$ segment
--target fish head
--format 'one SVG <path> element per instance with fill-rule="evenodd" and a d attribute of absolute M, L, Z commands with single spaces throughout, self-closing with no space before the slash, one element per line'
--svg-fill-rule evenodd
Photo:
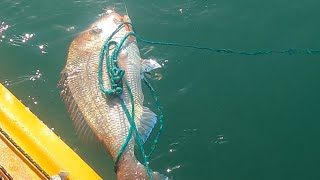
<path fill-rule="evenodd" d="M 121 23 L 126 22 L 131 22 L 128 16 L 122 16 L 113 10 L 108 9 L 105 13 L 104 13 L 92 24 L 89 27 L 84 33 L 83 35 L 87 41 L 96 42 L 94 41 L 104 42 L 115 32 Z M 122 37 L 123 38 L 128 31 L 131 31 L 126 24 L 125 28 L 119 30 L 117 34 L 113 36 L 113 39 L 121 38 Z"/>

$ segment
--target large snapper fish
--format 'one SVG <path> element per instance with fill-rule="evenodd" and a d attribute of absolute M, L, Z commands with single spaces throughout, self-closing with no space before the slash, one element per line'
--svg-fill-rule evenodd
<path fill-rule="evenodd" d="M 130 22 L 129 16 L 122 16 L 112 10 L 108 10 L 105 14 L 101 15 L 88 29 L 80 33 L 73 41 L 70 46 L 66 64 L 59 84 L 62 88 L 61 94 L 64 100 L 71 117 L 80 133 L 86 133 L 91 129 L 96 137 L 101 141 L 114 161 L 124 143 L 129 131 L 130 127 L 128 119 L 121 105 L 119 98 L 107 96 L 101 92 L 98 82 L 98 66 L 100 53 L 101 49 L 110 35 L 116 30 L 121 22 Z M 156 115 L 149 109 L 143 106 L 144 97 L 141 86 L 141 78 L 144 71 L 148 71 L 159 67 L 156 63 L 146 60 L 141 59 L 135 38 L 129 37 L 125 42 L 117 58 L 119 66 L 125 70 L 124 80 L 129 84 L 134 98 L 135 114 L 134 120 L 140 135 L 143 142 L 145 142 L 157 121 Z M 118 162 L 116 169 L 117 175 L 117 179 L 124 180 L 149 179 L 146 169 L 136 158 L 134 154 L 134 133 L 129 143 Z M 111 40 L 115 41 L 119 43 L 127 33 L 132 31 L 131 26 L 127 25 L 114 35 Z M 128 90 L 124 85 L 123 92 L 120 97 L 126 104 L 131 113 L 131 103 Z M 104 72 L 102 78 L 106 88 L 110 90 L 110 81 L 107 72 Z M 152 172 L 153 179 L 167 179 L 166 177 L 158 173 Z M 106 66 L 104 63 L 103 70 L 106 71 Z M 114 50 L 111 46 L 110 51 Z"/>

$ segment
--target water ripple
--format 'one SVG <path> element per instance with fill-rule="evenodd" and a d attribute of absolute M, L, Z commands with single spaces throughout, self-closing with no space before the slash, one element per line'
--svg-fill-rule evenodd
<path fill-rule="evenodd" d="M 14 86 L 22 83 L 33 82 L 46 82 L 46 80 L 43 76 L 43 74 L 39 71 L 41 70 L 34 70 L 36 71 L 32 71 L 32 73 L 27 75 L 20 76 L 12 80 L 6 79 L 3 81 L 3 84 L 6 86 Z"/>

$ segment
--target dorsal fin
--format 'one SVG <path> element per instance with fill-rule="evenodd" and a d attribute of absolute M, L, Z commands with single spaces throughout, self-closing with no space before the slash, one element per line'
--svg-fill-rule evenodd
<path fill-rule="evenodd" d="M 70 115 L 70 117 L 73 121 L 75 125 L 76 132 L 79 136 L 85 143 L 93 142 L 97 141 L 93 131 L 91 129 L 85 120 L 83 115 L 77 105 L 68 86 L 68 84 L 67 80 L 68 76 L 64 69 L 61 73 L 61 78 L 59 82 L 58 86 L 62 89 L 60 94 L 64 101 L 67 108 L 67 110 Z"/>
<path fill-rule="evenodd" d="M 139 134 L 143 142 L 144 143 L 145 143 L 151 133 L 153 128 L 157 122 L 157 118 L 155 113 L 150 110 L 149 108 L 145 107 L 143 107 L 143 113 L 140 120 L 140 124 L 139 127 L 137 127 Z"/>

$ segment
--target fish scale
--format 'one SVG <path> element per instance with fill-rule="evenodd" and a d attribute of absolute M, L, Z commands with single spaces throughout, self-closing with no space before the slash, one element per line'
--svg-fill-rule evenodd
<path fill-rule="evenodd" d="M 129 130 L 129 125 L 127 117 L 120 104 L 119 100 L 112 97 L 107 97 L 101 93 L 98 83 L 98 65 L 100 49 L 96 48 L 102 46 L 104 42 L 102 41 L 98 41 L 91 47 L 89 43 L 84 47 L 92 50 L 88 52 L 85 48 L 84 53 L 77 51 L 71 50 L 68 56 L 65 74 L 71 75 L 67 79 L 68 87 L 72 93 L 73 98 L 80 109 L 89 126 L 94 130 L 99 139 L 105 141 L 108 147 L 107 148 L 113 159 L 115 158 L 125 140 Z M 124 67 L 126 71 L 125 77 L 132 89 L 134 97 L 136 111 L 135 122 L 138 126 L 139 122 L 138 121 L 142 114 L 142 107 L 143 97 L 140 84 L 141 84 L 141 70 L 140 55 L 135 43 L 130 43 L 125 50 L 128 54 L 131 60 L 126 62 Z M 125 87 L 122 97 L 127 104 L 130 111 L 131 111 L 131 104 L 128 91 Z M 110 87 L 110 81 L 106 72 L 103 75 L 103 79 L 106 87 Z M 75 49 L 81 47 L 78 42 L 77 38 L 70 47 L 70 49 Z M 131 141 L 128 148 L 131 151 L 133 151 L 133 146 Z M 80 64 L 84 65 L 83 69 L 78 66 Z M 138 59 L 138 62 L 133 61 Z M 104 64 L 104 69 L 106 69 Z"/>
<path fill-rule="evenodd" d="M 103 143 L 113 160 L 115 160 L 129 133 L 130 127 L 128 118 L 119 98 L 103 94 L 99 85 L 98 74 L 100 55 L 101 49 L 108 38 L 121 22 L 118 23 L 113 19 L 120 15 L 113 13 L 103 15 L 86 30 L 82 32 L 74 39 L 69 48 L 69 52 L 66 65 L 62 73 L 60 84 L 63 89 L 61 94 L 66 104 L 72 120 L 75 122 L 76 128 L 80 134 L 91 132 Z M 135 113 L 134 121 L 137 128 L 142 126 L 141 133 L 146 139 L 156 122 L 154 113 L 147 108 L 143 107 L 143 95 L 141 85 L 141 77 L 142 65 L 139 50 L 134 39 L 127 39 L 117 58 L 119 67 L 125 70 L 124 81 L 130 86 L 134 101 L 130 102 L 130 96 L 126 86 L 123 87 L 123 92 L 119 97 L 124 101 L 129 112 L 132 113 L 132 107 L 131 103 L 134 103 Z M 137 160 L 134 154 L 134 142 L 133 134 L 117 165 L 117 174 L 118 179 L 128 180 L 133 179 L 148 179 L 145 167 Z M 103 63 L 103 71 L 102 78 L 105 89 L 110 89 L 110 81 L 107 70 L 106 63 Z M 119 42 L 127 33 L 127 31 L 124 27 L 111 40 Z M 156 177 L 160 175 L 157 173 L 152 174 Z M 115 48 L 110 50 L 111 54 Z"/>

